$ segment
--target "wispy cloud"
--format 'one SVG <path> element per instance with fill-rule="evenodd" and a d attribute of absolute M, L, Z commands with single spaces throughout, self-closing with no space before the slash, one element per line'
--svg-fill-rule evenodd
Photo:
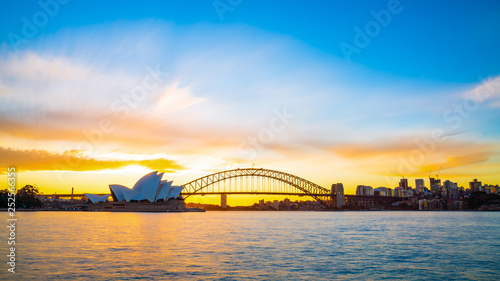
<path fill-rule="evenodd" d="M 444 142 L 436 143 L 427 143 L 423 146 L 417 143 L 418 137 L 396 140 L 382 141 L 378 141 L 367 143 L 342 144 L 325 148 L 333 153 L 355 163 L 367 171 L 376 174 L 396 175 L 400 176 L 401 170 L 408 172 L 407 176 L 418 175 L 424 175 L 430 172 L 442 170 L 444 171 L 479 163 L 487 163 L 488 160 L 494 158 L 499 148 L 498 144 L 494 143 L 481 143 L 470 141 L 463 141 L 450 138 Z M 401 165 L 405 165 L 410 166 L 404 169 L 400 169 Z"/>
<path fill-rule="evenodd" d="M 156 108 L 154 109 L 154 113 L 160 116 L 171 115 L 177 112 L 206 101 L 206 98 L 198 97 L 194 97 L 190 92 L 189 88 L 179 88 L 179 81 L 175 81 L 168 88 L 158 99 Z"/>
<path fill-rule="evenodd" d="M 153 170 L 157 170 L 167 172 L 173 172 L 185 169 L 182 165 L 173 160 L 162 158 L 139 160 L 100 160 L 84 156 L 76 151 L 67 151 L 63 153 L 56 153 L 43 150 L 19 150 L 10 148 L 0 147 L 0 165 L 5 167 L 15 165 L 18 171 L 52 171 L 56 170 L 71 171 L 95 171 L 107 169 L 117 169 L 132 165 L 139 165 Z"/>
<path fill-rule="evenodd" d="M 464 95 L 464 97 L 475 101 L 481 103 L 487 102 L 492 107 L 500 107 L 500 76 L 496 76 L 498 77 L 488 78 L 483 80 L 480 84 L 475 86 L 473 90 L 467 91 Z"/>

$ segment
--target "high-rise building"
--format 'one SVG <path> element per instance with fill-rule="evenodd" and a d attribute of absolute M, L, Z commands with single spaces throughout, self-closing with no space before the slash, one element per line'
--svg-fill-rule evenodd
<path fill-rule="evenodd" d="M 481 190 L 482 191 L 487 192 L 485 193 L 490 194 L 492 193 L 491 190 L 492 189 L 490 185 L 489 187 L 486 183 Z"/>
<path fill-rule="evenodd" d="M 362 185 L 358 185 L 356 191 L 356 195 L 363 196 L 373 196 L 374 194 L 374 192 L 373 187 L 369 186 Z"/>
<path fill-rule="evenodd" d="M 399 187 L 404 189 L 408 189 L 408 179 L 402 178 L 404 179 L 401 179 L 399 183 Z"/>
<path fill-rule="evenodd" d="M 450 190 L 453 184 L 450 180 L 447 180 L 443 182 L 443 186 L 446 192 L 448 192 L 448 190 Z"/>
<path fill-rule="evenodd" d="M 390 197 L 394 196 L 393 191 L 393 189 L 389 188 L 386 189 L 387 193 L 387 196 L 392 196 Z"/>
<path fill-rule="evenodd" d="M 469 184 L 470 192 L 474 192 L 481 191 L 482 187 L 482 183 L 476 179 L 474 179 L 473 182 L 469 182 Z"/>
<path fill-rule="evenodd" d="M 413 191 L 410 189 L 406 189 L 399 187 L 398 187 L 394 189 L 394 197 L 404 197 L 404 198 L 408 197 L 412 197 L 413 195 Z"/>
<path fill-rule="evenodd" d="M 227 208 L 227 194 L 221 194 L 221 207 L 223 208 Z"/>
<path fill-rule="evenodd" d="M 491 187 L 491 193 L 499 193 L 500 190 L 498 185 L 493 186 L 492 184 Z"/>
<path fill-rule="evenodd" d="M 403 189 L 399 187 L 395 188 L 394 189 L 394 197 L 401 197 L 403 196 L 402 191 Z"/>
<path fill-rule="evenodd" d="M 374 195 L 374 191 L 373 187 L 369 186 L 365 186 L 365 194 L 368 196 L 372 196 Z"/>
<path fill-rule="evenodd" d="M 379 187 L 376 189 L 378 189 L 380 193 L 378 194 L 381 196 L 389 196 L 387 192 L 387 188 L 385 187 Z M 375 190 L 374 193 L 375 195 Z"/>
<path fill-rule="evenodd" d="M 424 190 L 424 180 L 422 179 L 415 179 L 415 186 L 416 192 L 417 194 L 423 192 Z"/>
<path fill-rule="evenodd" d="M 447 180 L 443 183 L 446 196 L 449 197 L 456 199 L 459 197 L 459 190 L 457 184 L 458 183 L 454 183 L 448 180 Z"/>
<path fill-rule="evenodd" d="M 441 180 L 437 178 L 436 179 L 434 178 L 429 177 L 430 182 L 430 186 L 431 192 L 435 194 L 439 192 L 438 191 L 441 185 Z"/>
<path fill-rule="evenodd" d="M 403 198 L 409 197 L 408 190 L 403 188 L 400 188 L 401 193 L 401 197 L 405 197 Z"/>
<path fill-rule="evenodd" d="M 364 185 L 358 185 L 356 189 L 356 195 L 359 196 L 363 196 L 364 194 Z"/>
<path fill-rule="evenodd" d="M 332 184 L 331 190 L 331 194 L 334 200 L 333 201 L 333 207 L 335 207 L 339 208 L 345 205 L 345 200 L 343 184 L 342 183 L 338 183 L 336 184 Z"/>

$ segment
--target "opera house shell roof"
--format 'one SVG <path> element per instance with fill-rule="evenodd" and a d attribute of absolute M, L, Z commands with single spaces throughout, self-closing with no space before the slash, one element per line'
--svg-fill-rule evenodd
<path fill-rule="evenodd" d="M 93 204 L 101 202 L 106 202 L 108 199 L 110 195 L 111 194 L 102 195 L 102 196 L 95 194 L 84 193 L 84 194 Z"/>
<path fill-rule="evenodd" d="M 113 184 L 109 186 L 113 200 L 117 202 L 128 202 L 135 201 L 140 202 L 147 201 L 153 203 L 161 201 L 167 201 L 170 199 L 177 199 L 184 187 L 180 186 L 172 186 L 173 181 L 161 180 L 164 173 L 159 173 L 155 171 L 144 176 L 136 182 L 132 189 L 122 185 Z"/>

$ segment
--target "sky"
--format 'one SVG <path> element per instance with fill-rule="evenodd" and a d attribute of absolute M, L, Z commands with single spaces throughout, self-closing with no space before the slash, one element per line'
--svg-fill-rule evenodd
<path fill-rule="evenodd" d="M 90 192 L 107 193 L 109 184 L 133 185 L 142 175 L 154 170 L 165 172 L 164 178 L 180 185 L 213 172 L 254 166 L 291 173 L 328 188 L 334 183 L 343 183 L 348 194 L 354 194 L 357 185 L 395 187 L 403 175 L 413 186 L 415 178 L 424 178 L 427 186 L 429 174 L 467 187 L 474 177 L 487 184 L 500 184 L 500 17 L 500 2 L 494 1 L 287 1 L 214 0 L 184 1 L 95 1 L 42 0 L 38 1 L 3 1 L 0 13 L 0 165 L 0 181 L 7 187 L 7 167 L 16 166 L 18 186 L 35 185 L 44 193 Z M 229 203 L 240 203 L 241 199 L 229 199 Z"/>

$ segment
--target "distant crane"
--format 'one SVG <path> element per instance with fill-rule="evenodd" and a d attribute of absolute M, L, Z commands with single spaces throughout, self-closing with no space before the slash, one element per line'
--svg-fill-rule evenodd
<path fill-rule="evenodd" d="M 442 166 L 441 166 L 436 176 L 437 180 L 439 178 L 439 174 L 442 169 Z"/>

